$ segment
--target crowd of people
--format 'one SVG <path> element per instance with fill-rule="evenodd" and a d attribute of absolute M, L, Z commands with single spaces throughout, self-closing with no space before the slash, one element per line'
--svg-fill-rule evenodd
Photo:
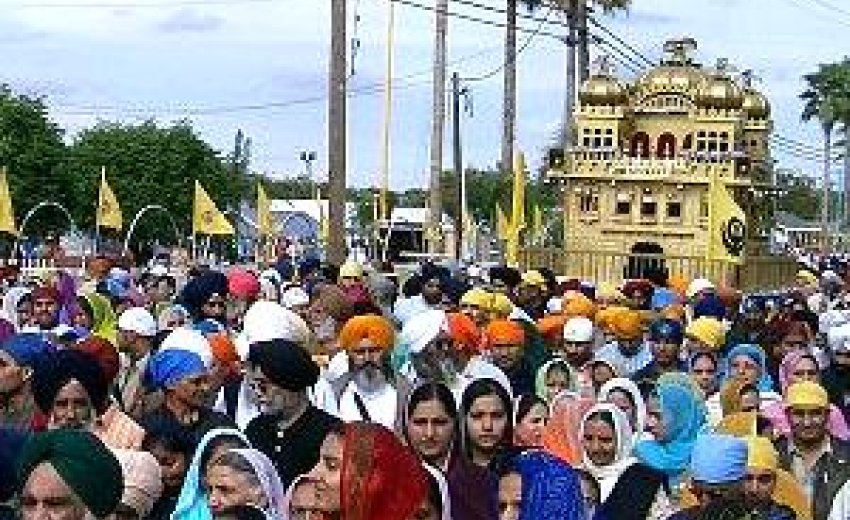
<path fill-rule="evenodd" d="M 451 268 L 426 263 L 404 280 L 349 262 L 337 267 L 309 258 L 296 264 L 284 258 L 266 270 L 195 268 L 178 280 L 163 265 L 129 270 L 100 258 L 83 277 L 63 272 L 1 272 L 3 302 L 0 336 L 0 519 L 231 520 L 603 520 L 656 519 L 849 520 L 850 512 L 850 267 L 838 260 L 803 268 L 782 292 L 749 295 L 706 279 L 689 280 L 654 266 L 618 287 L 556 276 L 546 269 L 522 271 L 506 267 Z"/>

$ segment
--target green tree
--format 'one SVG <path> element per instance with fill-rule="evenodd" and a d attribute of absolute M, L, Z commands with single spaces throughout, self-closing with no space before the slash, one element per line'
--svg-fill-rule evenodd
<path fill-rule="evenodd" d="M 83 225 L 93 229 L 100 168 L 106 166 L 108 181 L 119 199 L 124 219 L 124 234 L 135 214 L 148 204 L 160 204 L 168 210 L 185 236 L 190 235 L 195 180 L 199 180 L 221 210 L 235 206 L 244 185 L 226 165 L 219 153 L 197 135 L 188 122 L 180 122 L 170 126 L 161 126 L 152 120 L 138 125 L 128 125 L 104 122 L 79 134 L 70 147 L 66 166 L 68 173 L 76 180 L 71 194 L 75 201 L 74 213 Z M 173 240 L 173 233 L 165 216 L 151 212 L 149 217 L 140 222 L 133 238 L 139 240 L 156 240 L 167 242 Z"/>
<path fill-rule="evenodd" d="M 5 84 L 0 89 L 0 165 L 8 168 L 10 188 L 18 225 L 25 214 L 39 202 L 50 201 L 69 206 L 73 201 L 68 195 L 73 182 L 61 167 L 65 152 L 62 130 L 53 122 L 49 120 L 43 99 L 14 94 Z M 40 236 L 47 232 L 67 230 L 67 219 L 58 212 L 47 210 L 34 218 L 23 232 L 30 236 Z"/>
<path fill-rule="evenodd" d="M 821 224 L 823 232 L 822 246 L 825 250 L 828 246 L 827 233 L 829 225 L 829 197 L 833 142 L 833 135 L 841 116 L 841 110 L 844 105 L 841 100 L 842 84 L 846 75 L 842 70 L 841 64 L 821 64 L 816 72 L 804 76 L 807 88 L 799 97 L 805 102 L 802 117 L 803 121 L 818 120 L 823 134 L 823 179 L 821 207 Z"/>

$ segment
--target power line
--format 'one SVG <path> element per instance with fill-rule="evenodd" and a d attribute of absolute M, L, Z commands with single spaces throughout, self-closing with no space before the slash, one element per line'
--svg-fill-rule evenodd
<path fill-rule="evenodd" d="M 147 2 L 137 2 L 133 1 L 104 3 L 106 2 L 59 3 L 52 2 L 0 3 L 0 9 L 87 9 L 110 8 L 168 8 L 178 6 L 210 6 L 259 3 L 270 3 L 277 2 L 281 0 L 171 0 L 169 1 Z"/>
<path fill-rule="evenodd" d="M 591 16 L 588 16 L 588 20 L 594 25 L 610 36 L 617 42 L 631 52 L 637 57 L 644 61 L 648 66 L 655 66 L 657 63 L 646 56 L 624 40 L 610 29 Z"/>
<path fill-rule="evenodd" d="M 845 27 L 850 27 L 850 22 L 834 17 L 830 16 L 825 13 L 818 11 L 812 11 L 808 5 L 804 5 L 802 0 L 786 0 L 799 9 L 809 14 L 813 14 L 819 18 L 826 21 L 831 21 L 836 23 Z M 818 5 L 817 3 L 814 5 Z"/>
<path fill-rule="evenodd" d="M 824 0 L 808 0 L 811 2 L 824 8 L 832 11 L 846 16 L 850 16 L 850 11 L 839 7 Z"/>
<path fill-rule="evenodd" d="M 526 40 L 517 50 L 513 59 L 515 63 L 526 49 L 529 48 L 532 42 L 542 28 L 544 23 L 548 18 L 552 11 L 551 6 L 547 12 L 545 19 L 541 20 L 534 32 L 529 35 Z M 464 81 L 473 82 L 483 81 L 493 77 L 498 74 L 506 68 L 508 61 L 506 60 L 496 68 L 485 74 L 472 78 L 463 78 Z"/>

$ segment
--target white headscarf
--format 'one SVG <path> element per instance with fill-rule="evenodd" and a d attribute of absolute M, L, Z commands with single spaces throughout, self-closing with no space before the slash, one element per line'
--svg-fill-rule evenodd
<path fill-rule="evenodd" d="M 255 449 L 234 448 L 227 451 L 235 453 L 242 457 L 252 466 L 255 475 L 260 483 L 263 492 L 267 500 L 267 504 L 263 511 L 270 520 L 280 520 L 287 517 L 285 498 L 286 491 L 283 486 L 279 476 L 271 460 L 263 453 Z"/>
<path fill-rule="evenodd" d="M 444 330 L 446 322 L 446 313 L 441 310 L 432 309 L 419 313 L 405 323 L 398 337 L 398 344 L 407 348 L 410 353 L 417 354 L 423 351 L 431 341 L 432 341 Z"/>
<path fill-rule="evenodd" d="M 582 453 L 583 467 L 599 482 L 600 490 L 600 502 L 604 502 L 610 494 L 621 475 L 625 470 L 638 460 L 631 455 L 634 436 L 626 414 L 615 405 L 610 403 L 599 403 L 590 408 L 581 419 L 579 437 L 582 444 Z M 585 425 L 589 417 L 600 412 L 609 413 L 613 419 L 614 425 L 615 445 L 616 443 L 614 461 L 606 466 L 598 466 L 592 462 L 588 456 L 583 444 Z"/>
<path fill-rule="evenodd" d="M 31 289 L 24 287 L 16 286 L 9 289 L 3 298 L 2 310 L 3 318 L 13 325 L 16 331 L 20 330 L 20 325 L 18 322 L 18 307 L 21 300 L 32 292 Z"/>
<path fill-rule="evenodd" d="M 636 422 L 634 426 L 634 432 L 639 438 L 645 430 L 647 413 L 646 404 L 640 391 L 636 384 L 629 378 L 616 377 L 606 382 L 600 389 L 598 397 L 598 402 L 610 402 L 610 395 L 613 390 L 621 390 L 627 392 L 631 397 L 632 402 L 634 403 Z"/>

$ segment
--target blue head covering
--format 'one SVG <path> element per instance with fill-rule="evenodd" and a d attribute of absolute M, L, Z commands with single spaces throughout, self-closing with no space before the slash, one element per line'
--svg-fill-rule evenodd
<path fill-rule="evenodd" d="M 55 350 L 53 346 L 45 340 L 41 334 L 27 333 L 15 335 L 0 345 L 0 350 L 8 354 L 18 365 L 37 369 L 49 359 L 51 355 Z"/>
<path fill-rule="evenodd" d="M 676 481 L 689 467 L 693 446 L 698 434 L 705 429 L 707 411 L 700 392 L 685 374 L 665 374 L 659 378 L 656 390 L 661 413 L 661 417 L 666 435 L 664 439 L 639 441 L 635 446 L 634 453 L 639 460 L 649 466 L 664 473 Z"/>
<path fill-rule="evenodd" d="M 720 484 L 731 483 L 741 480 L 746 473 L 748 456 L 748 446 L 745 440 L 730 435 L 710 434 L 704 434 L 698 436 L 694 444 L 691 461 L 691 473 L 694 480 L 709 484 Z"/>
<path fill-rule="evenodd" d="M 684 328 L 680 322 L 672 319 L 659 319 L 652 322 L 649 327 L 649 339 L 656 341 L 662 341 L 681 345 L 684 335 Z"/>
<path fill-rule="evenodd" d="M 773 391 L 774 387 L 773 381 L 767 369 L 767 363 L 765 351 L 760 346 L 753 344 L 739 344 L 730 350 L 726 357 L 723 369 L 724 375 L 724 380 L 729 379 L 731 372 L 731 363 L 734 358 L 740 356 L 745 356 L 749 358 L 760 367 L 760 376 L 756 386 L 760 392 L 768 392 Z"/>
<path fill-rule="evenodd" d="M 213 319 L 204 319 L 194 324 L 193 328 L 202 334 L 206 336 L 211 334 L 215 334 L 224 331 L 225 329 L 223 325 L 217 321 Z"/>
<path fill-rule="evenodd" d="M 196 353 L 185 350 L 173 349 L 159 350 L 151 356 L 147 365 L 144 377 L 145 386 L 153 390 L 163 390 L 172 386 L 185 378 L 207 373 L 207 368 L 201 356 Z"/>
<path fill-rule="evenodd" d="M 209 505 L 208 498 L 204 490 L 203 481 L 203 471 L 202 464 L 210 457 L 205 457 L 205 453 L 213 441 L 220 437 L 228 436 L 236 438 L 243 442 L 246 447 L 251 447 L 250 441 L 241 431 L 234 429 L 221 428 L 211 430 L 202 437 L 195 451 L 185 477 L 174 511 L 171 515 L 171 520 L 212 520 L 212 515 Z"/>
<path fill-rule="evenodd" d="M 695 319 L 704 316 L 713 317 L 719 320 L 723 320 L 726 315 L 726 309 L 719 297 L 714 292 L 706 295 L 693 306 L 693 318 Z"/>
<path fill-rule="evenodd" d="M 656 287 L 653 292 L 650 302 L 651 308 L 655 310 L 660 310 L 671 305 L 680 303 L 680 300 L 677 294 L 671 289 L 664 287 Z"/>
<path fill-rule="evenodd" d="M 579 477 L 575 471 L 566 463 L 548 453 L 536 450 L 531 450 L 516 456 L 510 463 L 510 469 L 520 474 L 522 481 L 522 503 L 519 520 L 585 520 L 585 514 Z"/>

